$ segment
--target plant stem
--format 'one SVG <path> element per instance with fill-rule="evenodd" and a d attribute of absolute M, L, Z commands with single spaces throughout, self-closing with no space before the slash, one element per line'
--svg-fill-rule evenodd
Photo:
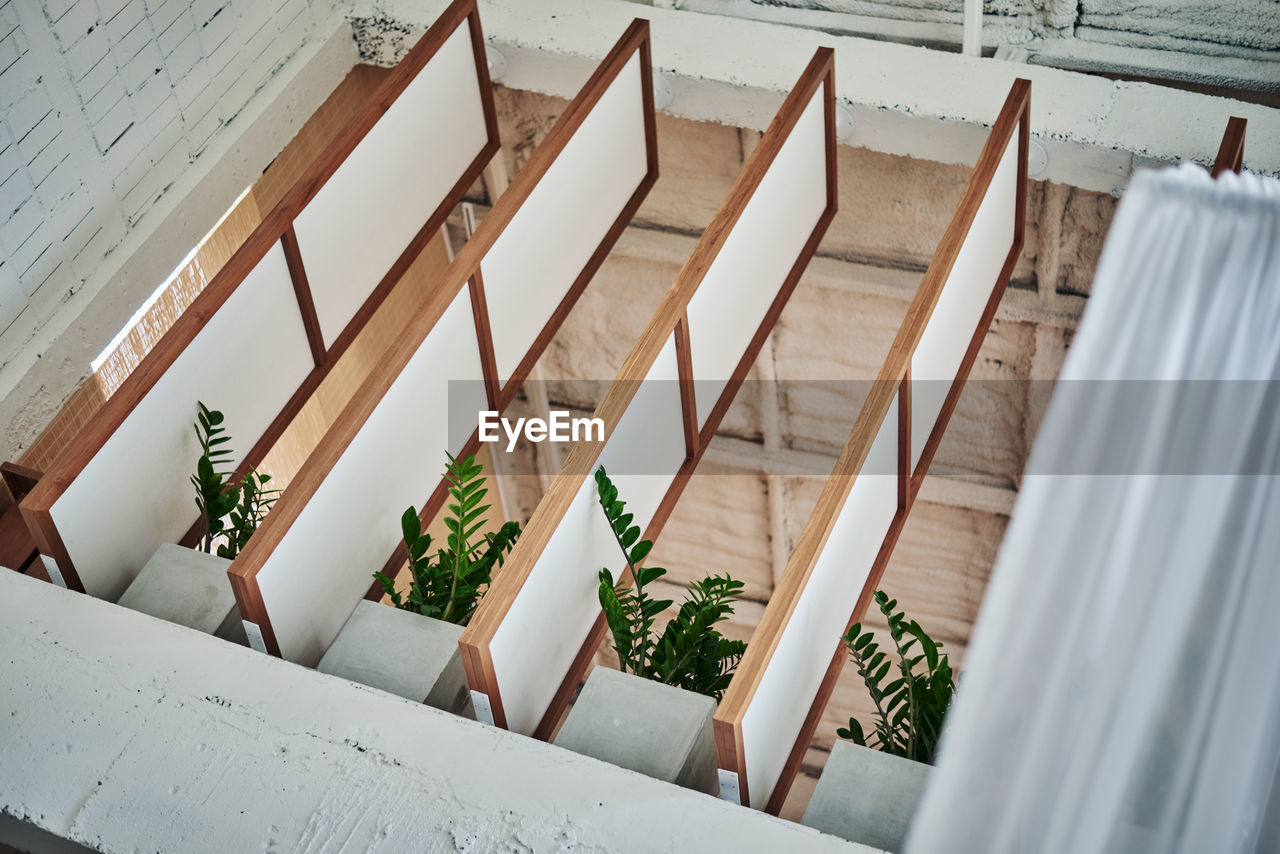
<path fill-rule="evenodd" d="M 861 656 L 856 656 L 855 660 L 858 672 L 868 687 L 868 693 L 871 695 L 877 714 L 881 719 L 885 735 L 891 737 L 892 731 L 887 714 L 883 708 L 879 692 L 870 689 L 869 673 L 865 666 Z"/>
<path fill-rule="evenodd" d="M 441 618 L 444 622 L 449 622 L 455 607 L 457 599 L 457 591 L 462 564 L 462 544 L 459 539 L 458 547 L 454 551 L 454 563 L 449 597 Z M 462 530 L 461 524 L 459 530 Z"/>
<path fill-rule="evenodd" d="M 636 597 L 640 607 L 640 620 L 642 626 L 645 622 L 643 588 L 636 569 L 630 558 L 630 554 L 623 544 L 620 536 L 610 522 L 610 529 L 623 555 L 628 568 L 631 572 L 636 589 Z M 636 653 L 637 660 L 632 668 L 637 675 L 645 675 L 645 652 L 649 646 L 649 627 L 645 626 L 642 645 L 638 649 Z M 626 672 L 625 662 L 621 661 L 622 656 L 619 656 L 621 671 Z"/>
<path fill-rule="evenodd" d="M 900 660 L 900 670 L 907 689 L 907 695 L 908 713 L 910 724 L 906 749 L 907 757 L 914 760 L 917 731 L 917 705 L 914 690 L 914 681 L 908 656 L 901 639 L 902 634 L 891 632 Z"/>

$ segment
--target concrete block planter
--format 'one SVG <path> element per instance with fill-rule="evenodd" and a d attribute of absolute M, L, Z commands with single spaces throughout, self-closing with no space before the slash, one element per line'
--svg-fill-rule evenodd
<path fill-rule="evenodd" d="M 319 671 L 338 676 L 418 702 L 461 715 L 472 716 L 469 691 L 458 645 L 463 627 L 371 601 L 362 599 L 316 667 Z"/>
<path fill-rule="evenodd" d="M 711 720 L 717 705 L 712 698 L 615 670 L 597 666 L 590 675 L 553 743 L 640 773 L 713 795 L 719 791 Z"/>
<path fill-rule="evenodd" d="M 118 600 L 119 605 L 247 646 L 244 628 L 227 575 L 231 560 L 173 544 L 162 544 Z"/>
<path fill-rule="evenodd" d="M 848 741 L 837 740 L 802 819 L 802 823 L 830 834 L 892 852 L 900 851 L 931 769 L 929 765 L 856 745 Z"/>

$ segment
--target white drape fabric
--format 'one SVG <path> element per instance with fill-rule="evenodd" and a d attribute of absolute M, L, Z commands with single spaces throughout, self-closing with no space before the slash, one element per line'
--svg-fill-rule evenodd
<path fill-rule="evenodd" d="M 1136 175 L 1117 210 L 1085 313 L 1039 433 L 973 636 L 935 769 L 906 844 L 908 854 L 1106 852 L 1280 852 L 1280 476 L 1280 181 L 1248 174 L 1211 179 L 1201 167 L 1186 165 Z"/>

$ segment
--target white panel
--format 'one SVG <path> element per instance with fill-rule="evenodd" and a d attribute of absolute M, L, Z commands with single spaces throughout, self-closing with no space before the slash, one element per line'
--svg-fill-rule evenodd
<path fill-rule="evenodd" d="M 445 466 L 445 451 L 458 452 L 468 436 L 448 433 L 451 420 L 441 409 L 442 401 L 471 411 L 470 422 L 474 430 L 474 412 L 486 407 L 469 291 L 464 288 L 457 295 L 307 503 L 256 577 L 283 658 L 310 666 L 314 665 L 373 583 L 373 576 L 401 540 L 399 520 L 407 506 L 419 507 L 438 483 Z M 450 380 L 471 380 L 456 383 L 450 397 Z"/>
<path fill-rule="evenodd" d="M 490 726 L 494 726 L 494 721 L 491 704 L 488 695 L 484 693 L 472 690 L 470 693 L 475 719 L 479 722 Z"/>
<path fill-rule="evenodd" d="M 1014 139 L 1009 144 L 971 226 L 912 359 L 912 414 L 911 423 L 912 467 L 917 463 L 937 418 L 1012 245 L 1016 206 L 1018 145 Z"/>
<path fill-rule="evenodd" d="M 827 204 L 824 92 L 821 87 L 810 101 L 732 230 L 687 307 L 699 426 L 703 425 Z"/>
<path fill-rule="evenodd" d="M 250 648 L 256 651 L 264 654 L 268 654 L 264 637 L 258 624 L 247 620 L 242 620 L 248 643 Z"/>
<path fill-rule="evenodd" d="M 599 569 L 608 566 L 616 575 L 625 568 L 621 553 L 598 503 L 594 477 L 588 476 L 541 554 L 489 646 L 508 728 L 516 732 L 532 734 L 600 612 L 597 590 Z M 669 339 L 602 452 L 601 460 L 641 528 L 646 528 L 685 455 L 674 341 Z"/>
<path fill-rule="evenodd" d="M 114 601 L 119 597 L 160 544 L 180 540 L 198 516 L 189 478 L 201 453 L 193 428 L 198 400 L 225 413 L 236 461 L 250 449 L 314 366 L 283 252 L 277 243 L 205 325 L 53 505 L 52 518 L 88 593 Z"/>
<path fill-rule="evenodd" d="M 752 807 L 763 808 L 772 793 L 868 575 L 897 509 L 897 477 L 889 474 L 859 474 L 855 482 L 764 673 L 742 722 L 747 784 Z M 862 472 L 895 471 L 897 456 L 897 403 L 895 399 L 872 445 Z"/>
<path fill-rule="evenodd" d="M 497 373 L 504 386 L 647 172 L 647 162 L 639 55 L 626 64 L 482 260 L 481 267 L 493 335 Z"/>
<path fill-rule="evenodd" d="M 326 347 L 331 344 L 488 141 L 468 25 L 464 20 L 295 220 L 295 229 Z"/>
<path fill-rule="evenodd" d="M 741 805 L 741 798 L 738 773 L 717 768 L 718 773 L 719 789 L 720 798 L 734 804 Z"/>
<path fill-rule="evenodd" d="M 40 555 L 41 561 L 51 582 L 57 586 L 62 588 L 67 589 L 67 584 L 55 560 L 45 555 Z"/>

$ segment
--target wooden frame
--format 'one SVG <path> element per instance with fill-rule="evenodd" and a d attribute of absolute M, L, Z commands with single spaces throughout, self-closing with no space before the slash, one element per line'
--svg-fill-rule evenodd
<path fill-rule="evenodd" d="M 7 568 L 26 574 L 38 561 L 38 548 L 23 520 L 19 506 L 15 503 L 0 514 L 0 568 Z M 0 463 L 0 476 L 15 502 L 19 502 L 34 489 L 42 476 L 42 472 L 14 462 Z"/>
<path fill-rule="evenodd" d="M 43 477 L 43 473 L 35 469 L 13 462 L 0 463 L 0 476 L 14 499 L 19 501 L 33 490 Z"/>
<path fill-rule="evenodd" d="M 594 414 L 605 423 L 603 438 L 578 443 L 542 500 L 513 551 L 460 638 L 463 661 L 473 693 L 486 695 L 493 723 L 506 728 L 507 720 L 489 646 L 537 561 L 591 471 L 639 387 L 668 340 L 675 336 L 686 456 L 642 536 L 656 540 L 686 484 L 836 212 L 834 85 L 834 52 L 822 47 L 815 55 L 745 165 L 726 198 L 617 374 Z M 826 182 L 826 204 L 806 242 L 784 280 L 702 428 L 698 428 L 693 395 L 687 307 L 787 138 L 820 87 L 823 91 Z M 593 657 L 607 627 L 599 615 L 534 732 L 535 738 L 550 738 Z"/>
<path fill-rule="evenodd" d="M 636 18 L 589 79 L 468 242 L 463 246 L 427 300 L 384 354 L 369 379 L 354 396 L 294 478 L 269 515 L 228 571 L 242 617 L 259 628 L 266 652 L 279 656 L 281 652 L 256 576 L 382 398 L 462 288 L 469 287 L 488 401 L 495 410 L 505 409 L 659 177 L 648 21 Z M 639 55 L 647 172 L 540 332 L 507 384 L 499 387 L 480 268 L 481 262 L 595 106 L 630 60 Z M 435 516 L 447 498 L 447 482 L 441 477 L 419 514 L 425 523 Z M 391 555 L 381 570 L 393 578 L 408 557 L 402 543 Z M 479 443 L 474 431 L 459 455 L 474 453 Z M 370 598 L 381 597 L 381 586 L 375 582 L 370 588 Z"/>
<path fill-rule="evenodd" d="M 1211 176 L 1215 178 L 1226 172 L 1240 173 L 1243 167 L 1243 156 L 1246 127 L 1247 122 L 1244 118 L 1232 116 L 1229 120 L 1222 139 L 1218 153 L 1211 171 Z"/>
<path fill-rule="evenodd" d="M 1024 243 L 1031 82 L 1019 78 L 1013 85 L 960 200 L 843 449 L 712 721 L 720 769 L 737 775 L 740 803 L 750 804 L 742 724 L 766 670 L 872 446 L 896 398 L 898 403 L 898 507 L 845 628 L 861 619 L 884 570 L 964 386 Z M 1016 133 L 1018 152 L 1013 242 L 917 464 L 911 468 L 911 361 L 997 169 Z M 779 813 L 846 659 L 844 646 L 833 639 L 835 651 L 765 809 L 772 814 Z"/>
<path fill-rule="evenodd" d="M 52 508 L 59 498 L 212 317 L 277 242 L 282 242 L 315 366 L 242 460 L 235 476 L 240 477 L 259 463 L 335 364 L 500 147 L 498 129 L 476 0 L 455 0 L 384 80 L 364 106 L 322 151 L 309 170 L 263 218 L 261 222 L 94 417 L 63 450 L 40 483 L 21 504 L 23 516 L 42 553 L 54 559 L 69 588 L 84 591 L 84 586 L 52 518 Z M 449 38 L 465 21 L 468 25 L 488 140 L 444 199 L 365 300 L 330 347 L 325 349 L 292 224 L 299 214 Z M 181 542 L 192 545 L 197 535 L 197 521 Z"/>

